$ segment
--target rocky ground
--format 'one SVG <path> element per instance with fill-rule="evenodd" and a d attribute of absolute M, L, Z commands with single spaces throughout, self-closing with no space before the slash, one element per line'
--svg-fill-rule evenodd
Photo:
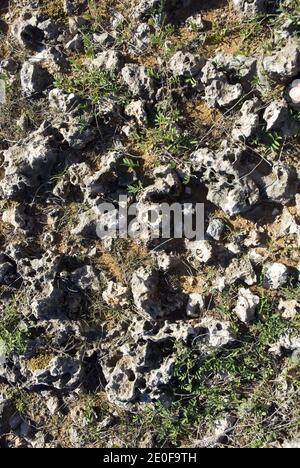
<path fill-rule="evenodd" d="M 299 255 L 300 223 L 300 93 L 296 81 L 300 76 L 300 0 L 10 0 L 0 1 L 0 446 L 27 447 L 299 447 L 300 263 Z M 205 239 L 201 241 L 101 240 L 95 234 L 100 215 L 97 206 L 101 201 L 116 201 L 120 195 L 128 195 L 132 202 L 205 202 Z"/>

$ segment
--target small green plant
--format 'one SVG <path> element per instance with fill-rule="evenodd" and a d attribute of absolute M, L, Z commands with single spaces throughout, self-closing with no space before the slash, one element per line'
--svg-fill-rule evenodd
<path fill-rule="evenodd" d="M 80 30 L 83 41 L 85 56 L 88 58 L 93 58 L 95 55 L 96 51 L 95 44 L 93 40 L 93 37 L 92 32 L 89 31 L 84 28 Z"/>
<path fill-rule="evenodd" d="M 69 94 L 73 93 L 83 98 L 91 100 L 96 105 L 102 97 L 109 96 L 117 96 L 120 90 L 119 84 L 116 75 L 109 71 L 101 70 L 95 67 L 87 67 L 74 61 L 71 66 L 71 71 L 69 76 L 62 74 L 56 76 L 55 86 L 63 90 Z"/>
<path fill-rule="evenodd" d="M 123 165 L 128 168 L 131 169 L 135 169 L 139 167 L 140 166 L 139 161 L 135 161 L 131 159 L 127 158 L 124 158 L 123 161 Z"/>
<path fill-rule="evenodd" d="M 283 138 L 280 133 L 276 132 L 268 132 L 263 128 L 257 135 L 256 137 L 252 139 L 251 143 L 255 146 L 267 156 L 270 155 L 277 155 L 280 151 L 282 147 L 283 142 Z"/>
<path fill-rule="evenodd" d="M 0 317 L 0 340 L 4 345 L 6 353 L 9 354 L 12 352 L 17 352 L 21 354 L 25 351 L 25 340 L 28 335 L 28 333 L 24 324 L 21 319 L 18 309 L 17 301 L 14 297 L 9 303 L 5 305 Z"/>
<path fill-rule="evenodd" d="M 128 193 L 135 195 L 136 195 L 142 191 L 144 187 L 142 182 L 140 181 L 136 182 L 138 183 L 133 184 L 128 187 Z"/>
<path fill-rule="evenodd" d="M 162 26 L 161 29 L 160 29 L 151 35 L 150 38 L 152 45 L 160 47 L 164 45 L 170 35 L 174 33 L 175 29 L 173 25 L 169 24 Z"/>

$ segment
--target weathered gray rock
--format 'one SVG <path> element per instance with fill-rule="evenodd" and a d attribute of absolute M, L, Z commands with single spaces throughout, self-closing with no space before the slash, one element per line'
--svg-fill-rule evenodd
<path fill-rule="evenodd" d="M 264 196 L 268 201 L 282 204 L 286 204 L 293 199 L 295 195 L 298 191 L 299 183 L 299 178 L 298 174 L 296 170 L 293 166 L 289 166 L 283 163 L 274 163 L 272 172 L 267 176 L 263 177 L 261 181 L 261 190 Z"/>
<path fill-rule="evenodd" d="M 162 308 L 161 302 L 159 298 L 159 283 L 160 281 L 158 272 L 149 268 L 141 268 L 137 271 L 133 275 L 131 286 L 132 291 L 135 305 L 140 312 L 144 313 L 150 317 L 150 319 L 158 319 L 164 317 L 164 312 Z"/>
<path fill-rule="evenodd" d="M 139 201 L 150 201 L 154 202 L 176 199 L 180 194 L 182 189 L 182 185 L 178 175 L 176 171 L 168 166 L 159 166 L 153 170 L 153 175 L 155 182 L 144 189 L 139 196 Z"/>
<path fill-rule="evenodd" d="M 279 357 L 283 355 L 287 352 L 293 352 L 292 359 L 295 359 L 295 363 L 299 363 L 300 340 L 300 335 L 292 333 L 288 331 L 282 335 L 276 343 L 269 348 L 269 352 Z"/>
<path fill-rule="evenodd" d="M 289 113 L 288 107 L 285 101 L 273 101 L 265 110 L 263 117 L 267 125 L 267 131 L 271 131 L 282 130 L 287 127 L 288 123 Z"/>
<path fill-rule="evenodd" d="M 161 8 L 161 4 L 160 0 L 141 0 L 140 2 L 134 10 L 134 18 L 139 20 L 143 20 L 148 19 L 153 15 L 157 14 L 160 10 Z"/>
<path fill-rule="evenodd" d="M 138 125 L 142 126 L 147 124 L 148 120 L 147 111 L 146 113 L 145 104 L 142 100 L 137 100 L 129 103 L 125 108 L 125 114 L 131 117 L 134 117 Z"/>
<path fill-rule="evenodd" d="M 149 23 L 142 23 L 137 26 L 137 28 L 133 31 L 132 36 L 131 42 L 129 45 L 129 49 L 132 54 L 137 55 L 135 54 L 140 54 L 144 49 L 148 47 L 151 42 L 151 34 L 153 30 L 148 24 Z"/>
<path fill-rule="evenodd" d="M 190 295 L 189 293 L 188 304 L 186 310 L 187 317 L 191 318 L 192 317 L 197 317 L 203 313 L 205 311 L 206 307 L 206 298 L 201 294 L 195 293 L 191 293 Z"/>
<path fill-rule="evenodd" d="M 299 243 L 300 241 L 300 223 L 289 211 L 287 207 L 284 207 L 283 212 L 281 219 L 281 223 L 278 233 L 278 237 L 290 235 L 296 235 Z"/>
<path fill-rule="evenodd" d="M 201 70 L 207 61 L 199 56 L 195 55 L 188 52 L 185 53 L 181 51 L 177 51 L 170 60 L 168 65 L 171 72 L 176 76 L 183 77 L 196 76 Z"/>
<path fill-rule="evenodd" d="M 240 259 L 233 259 L 231 263 L 225 272 L 225 284 L 229 285 L 233 285 L 239 280 L 245 283 L 249 286 L 252 286 L 257 283 L 257 276 L 250 260 L 248 257 L 245 257 Z"/>
<path fill-rule="evenodd" d="M 293 35 L 297 30 L 297 26 L 296 22 L 291 19 L 287 19 L 284 23 L 277 28 L 276 29 L 274 34 L 275 36 L 275 42 L 277 43 L 281 43 L 284 41 L 288 41 Z"/>
<path fill-rule="evenodd" d="M 80 384 L 83 373 L 83 368 L 81 362 L 77 359 L 70 357 L 60 357 L 50 358 L 47 363 L 47 357 L 44 364 L 39 364 L 34 365 L 34 360 L 31 365 L 26 364 L 26 361 L 22 362 L 22 370 L 27 379 L 25 387 L 30 390 L 42 386 L 57 389 L 63 391 L 70 391 L 75 389 Z"/>
<path fill-rule="evenodd" d="M 257 130 L 259 126 L 259 113 L 260 103 L 258 99 L 254 99 L 245 102 L 242 107 L 240 112 L 240 116 L 236 122 L 232 132 L 232 136 L 234 140 L 246 140 L 250 138 Z"/>
<path fill-rule="evenodd" d="M 63 8 L 65 13 L 68 15 L 73 16 L 80 13 L 83 10 L 87 3 L 86 0 L 64 0 Z"/>
<path fill-rule="evenodd" d="M 45 46 L 44 42 L 45 38 L 44 32 L 38 27 L 38 15 L 30 15 L 29 18 L 25 16 L 25 17 L 22 16 L 17 19 L 12 26 L 12 32 L 18 41 L 21 46 L 36 51 L 42 50 Z"/>
<path fill-rule="evenodd" d="M 238 54 L 232 54 L 220 53 L 215 56 L 213 63 L 217 68 L 220 72 L 224 73 L 239 82 L 247 91 L 251 89 L 251 82 L 255 76 L 257 72 L 257 59 Z"/>
<path fill-rule="evenodd" d="M 247 18 L 253 18 L 259 14 L 265 12 L 267 3 L 266 0 L 233 0 L 233 5 L 236 10 L 244 17 Z"/>
<path fill-rule="evenodd" d="M 15 406 L 12 400 L 8 399 L 4 399 L 1 395 L 0 400 L 0 438 L 9 432 L 11 428 L 10 423 L 9 423 L 11 419 L 16 412 Z"/>
<path fill-rule="evenodd" d="M 163 286 L 162 276 L 159 271 L 149 267 L 140 267 L 133 275 L 131 283 L 131 288 L 135 305 L 137 309 L 146 319 L 153 320 L 158 320 L 168 317 L 173 312 L 180 309 L 183 304 L 184 298 L 182 294 L 170 289 L 168 295 L 165 294 Z"/>
<path fill-rule="evenodd" d="M 168 253 L 161 251 L 163 252 L 154 252 L 153 255 L 157 263 L 158 268 L 162 271 L 166 272 L 177 267 L 181 261 L 179 256 L 175 254 L 166 254 Z"/>
<path fill-rule="evenodd" d="M 15 75 L 17 72 L 19 68 L 19 63 L 14 60 L 15 59 L 9 58 L 5 60 L 2 60 L 0 63 L 0 69 L 1 71 L 5 71 L 12 75 Z"/>
<path fill-rule="evenodd" d="M 282 317 L 286 319 L 293 319 L 297 317 L 300 312 L 300 304 L 298 301 L 294 299 L 290 300 L 285 300 L 281 299 L 279 303 L 279 304 L 278 308 L 281 313 Z"/>
<path fill-rule="evenodd" d="M 5 258 L 1 259 L 0 266 L 0 285 L 7 286 L 15 284 L 15 283 L 19 276 L 16 270 L 16 267 Z"/>
<path fill-rule="evenodd" d="M 41 183 L 49 178 L 58 156 L 57 143 L 57 136 L 51 125 L 46 122 L 40 128 L 28 138 L 13 146 L 4 152 L 4 163 L 5 177 L 0 184 L 0 188 L 4 198 L 17 200 L 22 199 L 29 195 L 33 196 L 33 191 L 39 187 Z"/>
<path fill-rule="evenodd" d="M 150 99 L 154 96 L 154 83 L 153 79 L 149 76 L 145 67 L 134 64 L 128 64 L 122 69 L 121 73 L 123 80 L 128 87 L 133 96 L 141 98 Z"/>
<path fill-rule="evenodd" d="M 97 291 L 99 288 L 99 280 L 94 270 L 91 266 L 86 266 L 79 268 L 72 272 L 70 276 L 70 279 L 74 285 L 81 289 L 83 291 L 88 290 Z"/>
<path fill-rule="evenodd" d="M 50 106 L 56 116 L 55 120 L 55 124 L 64 138 L 71 148 L 76 149 L 82 149 L 95 139 L 97 132 L 95 128 L 91 125 L 93 118 L 90 113 L 88 103 L 73 94 L 69 95 L 56 88 L 49 93 L 49 98 Z"/>
<path fill-rule="evenodd" d="M 230 322 L 224 321 L 220 321 L 210 317 L 203 319 L 200 323 L 202 328 L 206 329 L 208 331 L 202 335 L 203 339 L 198 341 L 199 348 L 205 350 L 206 347 L 218 348 L 234 343 L 236 339 L 231 330 Z"/>
<path fill-rule="evenodd" d="M 224 220 L 215 218 L 210 221 L 206 234 L 211 238 L 217 241 L 221 240 L 226 228 L 226 224 L 225 224 Z"/>
<path fill-rule="evenodd" d="M 259 190 L 254 181 L 249 178 L 237 178 L 232 186 L 225 180 L 221 180 L 216 184 L 210 186 L 207 198 L 210 201 L 221 208 L 226 213 L 230 216 L 234 216 L 240 213 L 244 213 L 248 211 L 260 201 L 260 195 Z"/>
<path fill-rule="evenodd" d="M 271 56 L 265 58 L 263 62 L 264 69 L 271 79 L 279 82 L 286 83 L 294 77 L 300 72 L 300 51 L 299 44 L 298 40 L 292 39 L 287 42 L 287 43 L 283 48 L 276 52 Z"/>
<path fill-rule="evenodd" d="M 50 86 L 53 80 L 53 79 L 47 70 L 44 69 L 39 65 L 35 63 L 25 62 L 21 70 L 21 87 L 23 92 L 25 96 L 30 97 L 38 96 Z"/>
<path fill-rule="evenodd" d="M 240 83 L 233 85 L 229 84 L 225 76 L 225 74 L 221 79 L 212 81 L 210 85 L 205 88 L 205 98 L 209 107 L 213 108 L 217 107 L 222 108 L 227 108 L 233 106 L 241 97 L 243 93 L 243 89 Z"/>
<path fill-rule="evenodd" d="M 92 59 L 87 62 L 88 66 L 90 66 L 100 70 L 104 70 L 116 73 L 119 72 L 122 67 L 124 60 L 123 56 L 119 51 L 115 50 L 108 50 L 98 54 L 95 58 Z"/>
<path fill-rule="evenodd" d="M 244 146 L 240 144 L 229 146 L 227 141 L 223 141 L 220 148 L 217 152 L 210 151 L 208 148 L 201 148 L 190 155 L 190 160 L 193 171 L 199 172 L 201 181 L 204 182 L 208 189 L 207 199 L 218 206 L 230 216 L 249 211 L 255 205 L 260 201 L 260 193 L 257 185 L 255 181 L 247 175 L 241 176 L 238 170 L 242 156 L 244 152 Z"/>
<path fill-rule="evenodd" d="M 113 282 L 114 281 L 109 281 L 105 290 L 102 295 L 105 302 L 109 305 L 113 306 L 124 307 L 129 305 L 129 289 L 121 284 Z"/>
<path fill-rule="evenodd" d="M 18 204 L 10 209 L 6 210 L 3 214 L 2 218 L 3 222 L 11 224 L 14 228 L 24 232 L 28 233 L 32 232 L 34 227 L 36 226 L 36 222 L 30 213 L 30 209 L 27 205 L 23 204 Z"/>
<path fill-rule="evenodd" d="M 101 46 L 99 47 L 107 48 L 111 47 L 114 43 L 114 37 L 110 34 L 108 32 L 104 32 L 99 34 L 98 33 L 94 33 L 93 36 L 93 40 L 96 44 L 97 45 Z"/>

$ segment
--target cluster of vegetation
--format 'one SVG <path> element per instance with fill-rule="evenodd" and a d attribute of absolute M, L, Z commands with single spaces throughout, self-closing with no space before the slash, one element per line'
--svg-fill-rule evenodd
<path fill-rule="evenodd" d="M 12 352 L 17 352 L 21 354 L 24 352 L 25 348 L 26 338 L 28 335 L 26 324 L 22 323 L 18 309 L 17 301 L 14 297 L 5 305 L 1 313 L 0 326 L 0 341 L 4 347 L 4 351 L 8 354 Z"/>

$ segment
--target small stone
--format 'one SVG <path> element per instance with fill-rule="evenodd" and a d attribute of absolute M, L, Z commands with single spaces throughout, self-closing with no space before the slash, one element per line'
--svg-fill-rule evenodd
<path fill-rule="evenodd" d="M 71 51 L 72 52 L 81 53 L 84 49 L 84 43 L 81 35 L 79 34 L 78 33 L 75 37 L 66 44 L 66 49 Z"/>
<path fill-rule="evenodd" d="M 206 300 L 204 296 L 200 294 L 194 293 L 189 294 L 188 304 L 186 309 L 186 313 L 188 317 L 198 317 L 205 309 L 206 304 Z"/>
<path fill-rule="evenodd" d="M 126 106 L 125 109 L 125 114 L 129 116 L 134 117 L 139 126 L 147 125 L 148 118 L 147 115 L 145 108 L 145 103 L 140 100 L 136 100 L 138 101 L 133 101 Z"/>
<path fill-rule="evenodd" d="M 179 51 L 169 60 L 169 68 L 174 75 L 177 76 L 187 77 L 192 76 L 196 76 L 201 70 L 206 63 L 205 59 L 187 52 L 187 53 L 181 52 L 183 51 Z"/>
<path fill-rule="evenodd" d="M 240 117 L 235 124 L 234 128 L 232 132 L 232 136 L 234 140 L 246 140 L 250 138 L 255 132 L 258 128 L 259 124 L 259 111 L 260 103 L 258 99 L 254 99 L 245 102 L 242 107 L 240 113 Z"/>
<path fill-rule="evenodd" d="M 296 300 L 286 300 L 280 299 L 279 306 L 279 311 L 280 311 L 283 318 L 290 319 L 294 319 L 300 312 L 300 303 Z"/>
<path fill-rule="evenodd" d="M 255 18 L 258 15 L 265 12 L 267 3 L 266 0 L 233 0 L 233 5 L 236 10 L 244 17 L 247 19 L 251 18 Z"/>
<path fill-rule="evenodd" d="M 288 267 L 280 263 L 272 263 L 274 264 L 268 263 L 265 268 L 264 279 L 264 287 L 268 289 L 272 289 L 276 290 L 284 286 L 288 283 L 289 277 L 289 271 Z"/>
<path fill-rule="evenodd" d="M 234 310 L 234 311 L 240 320 L 245 323 L 250 323 L 255 319 L 255 315 L 258 304 L 259 305 L 260 301 L 259 297 L 253 294 L 249 289 L 241 288 L 238 294 L 238 300 L 237 305 Z"/>
<path fill-rule="evenodd" d="M 254 269 L 252 264 L 249 258 L 245 257 L 240 259 L 234 259 L 226 270 L 225 273 L 225 283 L 230 286 L 236 283 L 236 281 L 240 280 L 247 284 L 248 286 L 252 286 L 257 283 L 257 276 Z"/>
<path fill-rule="evenodd" d="M 112 72 L 117 72 L 121 69 L 123 62 L 123 58 L 122 54 L 118 51 L 114 50 L 109 50 L 99 53 L 94 59 L 90 60 L 89 59 L 88 65 L 92 67 L 94 67 L 100 70 L 104 70 Z"/>
<path fill-rule="evenodd" d="M 221 219 L 214 219 L 210 221 L 206 234 L 211 238 L 219 242 L 222 238 L 226 228 L 226 223 Z"/>
<path fill-rule="evenodd" d="M 190 241 L 186 240 L 186 246 L 189 253 L 192 259 L 198 261 L 198 262 L 206 264 L 210 262 L 214 259 L 214 251 L 213 247 L 209 242 L 205 240 L 201 241 Z"/>
<path fill-rule="evenodd" d="M 200 32 L 205 30 L 206 28 L 203 18 L 201 14 L 197 14 L 197 15 L 187 18 L 186 23 L 186 24 L 191 31 L 196 31 Z"/>
<path fill-rule="evenodd" d="M 39 65 L 35 63 L 25 62 L 21 70 L 21 84 L 22 90 L 25 96 L 30 97 L 34 96 L 38 96 L 50 86 L 52 82 L 52 78 L 48 71 L 44 69 Z"/>

